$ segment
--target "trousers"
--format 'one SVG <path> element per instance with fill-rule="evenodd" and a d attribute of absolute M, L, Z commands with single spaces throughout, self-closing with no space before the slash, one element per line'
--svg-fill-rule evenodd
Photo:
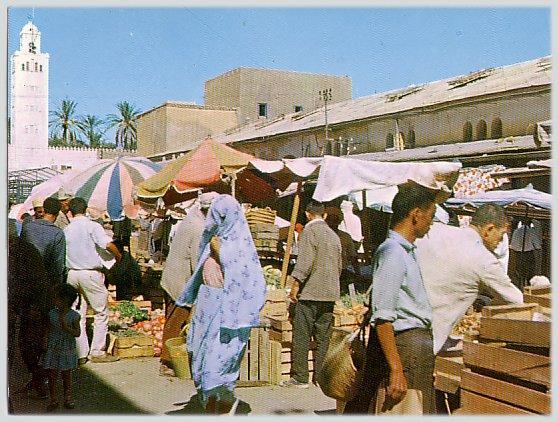
<path fill-rule="evenodd" d="M 309 379 L 308 356 L 311 338 L 314 337 L 316 344 L 316 351 L 314 355 L 314 380 L 321 369 L 329 344 L 333 322 L 333 312 L 334 302 L 300 300 L 295 305 L 292 326 L 293 324 L 292 357 L 292 367 L 291 376 L 299 382 L 307 383 Z"/>
<path fill-rule="evenodd" d="M 81 306 L 77 309 L 77 301 L 74 307 L 81 315 L 80 323 L 81 329 L 81 333 L 77 340 L 77 348 L 78 358 L 85 358 L 90 354 L 94 356 L 104 355 L 106 348 L 106 338 L 108 331 L 108 297 L 109 293 L 104 283 L 105 276 L 102 272 L 95 270 L 75 270 L 69 269 L 67 282 L 78 290 L 81 296 Z M 90 347 L 86 330 L 86 318 L 88 306 L 91 306 L 94 312 L 93 333 L 92 341 Z"/>

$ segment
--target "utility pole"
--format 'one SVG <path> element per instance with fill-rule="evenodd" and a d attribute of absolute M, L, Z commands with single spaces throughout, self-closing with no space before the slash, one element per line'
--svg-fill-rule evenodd
<path fill-rule="evenodd" d="M 320 99 L 323 99 L 324 103 L 325 125 L 325 144 L 323 149 L 322 147 L 322 156 L 325 147 L 330 140 L 329 138 L 328 129 L 327 107 L 328 101 L 332 100 L 331 88 L 327 88 L 323 90 L 320 90 L 319 93 Z"/>

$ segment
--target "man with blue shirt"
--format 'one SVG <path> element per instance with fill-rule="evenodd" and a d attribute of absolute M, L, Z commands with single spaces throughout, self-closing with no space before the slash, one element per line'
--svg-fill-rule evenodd
<path fill-rule="evenodd" d="M 359 396 L 347 406 L 345 413 L 356 413 L 431 414 L 435 413 L 435 401 L 433 381 L 434 360 L 432 332 L 432 312 L 415 255 L 415 240 L 424 236 L 429 231 L 435 212 L 435 192 L 414 183 L 410 182 L 400 186 L 393 200 L 391 226 L 388 237 L 378 248 L 374 256 L 373 269 L 373 280 L 370 309 L 372 326 L 368 348 L 368 364 L 365 370 L 365 377 Z"/>

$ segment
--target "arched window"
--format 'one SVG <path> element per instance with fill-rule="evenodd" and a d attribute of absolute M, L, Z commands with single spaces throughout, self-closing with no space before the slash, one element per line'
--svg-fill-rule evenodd
<path fill-rule="evenodd" d="M 394 147 L 394 136 L 392 133 L 388 133 L 388 134 L 386 137 L 386 149 L 389 149 Z"/>
<path fill-rule="evenodd" d="M 414 130 L 410 130 L 408 134 L 406 145 L 407 148 L 415 148 L 416 144 L 415 138 L 415 134 Z"/>
<path fill-rule="evenodd" d="M 332 155 L 332 144 L 331 140 L 328 140 L 326 143 L 324 155 Z"/>
<path fill-rule="evenodd" d="M 333 142 L 332 140 L 333 148 L 332 155 L 335 156 L 340 156 L 340 148 L 341 150 L 340 142 L 334 140 Z"/>
<path fill-rule="evenodd" d="M 477 123 L 476 128 L 476 140 L 485 140 L 487 136 L 487 125 L 485 121 L 481 120 Z"/>
<path fill-rule="evenodd" d="M 29 62 L 26 62 L 26 69 L 24 70 L 29 71 Z"/>
<path fill-rule="evenodd" d="M 497 139 L 502 137 L 502 122 L 500 118 L 495 118 L 492 120 L 491 127 L 491 139 Z"/>
<path fill-rule="evenodd" d="M 25 66 L 22 62 L 21 68 L 22 66 L 22 71 L 25 71 Z"/>
<path fill-rule="evenodd" d="M 473 131 L 471 122 L 466 122 L 463 127 L 463 142 L 468 142 L 472 141 L 473 137 Z"/>
<path fill-rule="evenodd" d="M 38 64 L 36 61 L 34 64 L 35 71 L 37 72 L 38 70 Z"/>
<path fill-rule="evenodd" d="M 527 126 L 527 127 L 525 135 L 534 135 L 536 130 L 536 125 L 532 123 Z"/>
<path fill-rule="evenodd" d="M 39 71 L 42 72 L 43 70 L 43 69 L 42 65 L 39 65 Z"/>

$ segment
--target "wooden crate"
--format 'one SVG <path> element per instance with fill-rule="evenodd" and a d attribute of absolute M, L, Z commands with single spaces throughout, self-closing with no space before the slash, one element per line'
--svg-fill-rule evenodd
<path fill-rule="evenodd" d="M 274 290 L 268 290 L 266 294 L 266 301 L 263 308 L 260 312 L 260 317 L 286 318 L 288 312 L 287 293 L 285 289 L 276 289 Z"/>
<path fill-rule="evenodd" d="M 282 343 L 277 341 L 270 340 L 270 384 L 278 384 L 282 381 L 286 381 L 291 377 L 292 354 L 291 350 L 292 348 L 292 344 L 287 342 Z M 310 344 L 310 348 L 308 357 L 310 378 L 312 377 L 314 368 L 314 352 L 316 346 L 314 340 Z"/>
<path fill-rule="evenodd" d="M 461 386 L 460 393 L 462 413 L 473 414 L 548 414 L 551 410 L 550 396 L 551 378 L 550 357 L 507 348 L 505 343 L 489 343 L 485 344 L 465 341 L 463 351 L 463 362 L 466 367 L 461 372 Z"/>
<path fill-rule="evenodd" d="M 437 390 L 453 394 L 457 394 L 459 390 L 461 381 L 461 372 L 464 367 L 463 358 L 462 356 L 436 356 L 434 371 L 435 376 L 434 386 Z"/>
<path fill-rule="evenodd" d="M 263 326 L 258 328 L 252 328 L 245 352 L 241 362 L 239 379 L 243 386 L 248 386 L 252 382 L 265 383 L 269 382 L 270 370 L 270 345 L 268 329 Z"/>
<path fill-rule="evenodd" d="M 550 312 L 551 304 L 551 286 L 540 287 L 526 286 L 523 293 L 523 298 L 525 303 L 538 303 L 542 308 L 543 312 Z"/>
<path fill-rule="evenodd" d="M 532 304 L 514 305 L 488 306 L 483 308 L 479 333 L 481 338 L 496 341 L 503 341 L 509 343 L 513 343 L 530 346 L 550 348 L 550 344 L 551 322 L 543 321 L 533 321 L 532 318 L 535 312 L 543 313 L 539 304 L 531 303 Z"/>
<path fill-rule="evenodd" d="M 115 336 L 114 341 L 111 337 L 111 342 L 113 342 L 112 354 L 121 358 L 149 357 L 154 355 L 153 337 L 143 334 L 138 333 L 136 336 L 132 336 L 120 337 L 116 334 L 110 333 L 110 336 Z"/>

